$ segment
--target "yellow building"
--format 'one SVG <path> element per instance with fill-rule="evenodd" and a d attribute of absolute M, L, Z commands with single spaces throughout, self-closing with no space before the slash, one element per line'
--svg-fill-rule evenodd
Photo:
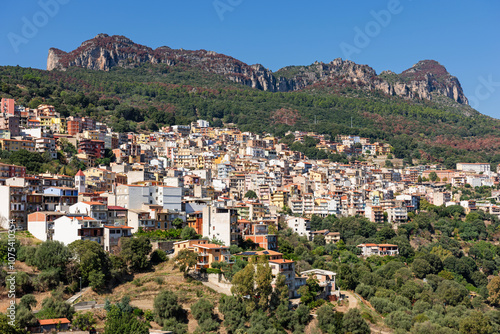
<path fill-rule="evenodd" d="M 324 183 L 328 182 L 327 181 L 327 177 L 325 173 L 313 171 L 310 171 L 310 179 L 315 182 Z"/>
<path fill-rule="evenodd" d="M 109 171 L 105 169 L 97 168 L 89 168 L 83 172 L 86 178 L 86 184 L 91 188 L 96 191 L 111 191 L 113 187 L 113 183 L 115 182 L 115 177 L 116 173 Z"/>
<path fill-rule="evenodd" d="M 60 118 L 55 117 L 51 118 L 51 128 L 52 128 L 56 131 L 54 132 L 62 133 L 66 133 L 67 131 L 67 123 L 65 118 Z"/>
<path fill-rule="evenodd" d="M 14 152 L 12 151 L 26 150 L 30 152 L 34 152 L 35 150 L 35 143 L 36 142 L 27 140 L 5 139 L 0 139 L 0 147 L 2 150 L 9 151 Z"/>
<path fill-rule="evenodd" d="M 202 240 L 187 240 L 176 242 L 174 244 L 174 258 L 181 250 L 185 249 L 198 253 L 198 262 L 196 265 L 196 270 L 199 270 L 203 268 L 210 268 L 213 262 L 226 262 L 232 265 L 231 255 L 229 252 L 229 247 L 209 243 L 209 241 L 201 239 Z"/>
<path fill-rule="evenodd" d="M 283 208 L 286 204 L 288 200 L 288 197 L 286 192 L 279 190 L 278 190 L 271 194 L 271 205 L 273 205 L 279 208 Z"/>
<path fill-rule="evenodd" d="M 99 132 L 95 130 L 87 130 L 83 132 L 83 137 L 87 139 L 94 140 L 99 140 Z"/>
<path fill-rule="evenodd" d="M 39 116 L 38 119 L 40 122 L 40 127 L 43 127 L 47 129 L 50 129 L 52 125 L 52 116 Z"/>

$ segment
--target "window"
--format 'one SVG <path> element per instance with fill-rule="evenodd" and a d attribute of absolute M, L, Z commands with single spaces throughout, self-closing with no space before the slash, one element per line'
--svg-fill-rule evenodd
<path fill-rule="evenodd" d="M 219 257 L 217 256 L 213 258 L 216 260 L 214 261 L 219 261 Z"/>

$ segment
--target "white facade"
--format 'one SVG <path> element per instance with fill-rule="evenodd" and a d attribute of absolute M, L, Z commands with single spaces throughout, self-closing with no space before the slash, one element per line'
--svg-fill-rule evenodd
<path fill-rule="evenodd" d="M 154 186 L 117 185 L 116 194 L 116 205 L 121 206 L 127 209 L 141 209 L 143 204 L 151 204 L 163 206 L 163 209 L 167 209 L 175 211 L 181 211 L 182 187 Z"/>
<path fill-rule="evenodd" d="M 478 173 L 490 174 L 490 164 L 488 163 L 457 163 L 456 168 L 457 166 L 457 170 L 464 171 L 468 171 Z"/>
<path fill-rule="evenodd" d="M 77 202 L 69 207 L 69 213 L 78 214 L 84 214 L 97 220 L 107 222 L 107 208 L 104 204 L 97 202 Z"/>
<path fill-rule="evenodd" d="M 77 240 L 88 240 L 95 241 L 100 244 L 102 244 L 102 232 L 101 223 L 89 217 L 73 216 L 64 216 L 55 220 L 54 221 L 54 229 L 53 240 L 62 242 L 63 244 L 68 245 Z M 87 230 L 89 233 L 85 236 L 86 233 L 80 232 L 80 230 Z M 99 230 L 101 230 L 101 235 L 98 233 L 91 233 Z"/>
<path fill-rule="evenodd" d="M 301 236 L 306 236 L 309 240 L 310 238 L 310 234 L 311 230 L 310 225 L 310 221 L 301 217 L 289 217 L 287 220 L 287 224 L 289 228 L 290 228 Z"/>
<path fill-rule="evenodd" d="M 0 198 L 3 200 L 0 200 L 0 226 L 5 229 L 9 229 L 9 223 L 11 210 L 10 195 L 10 186 L 0 186 Z"/>
<path fill-rule="evenodd" d="M 203 207 L 203 236 L 211 239 L 215 238 L 224 242 L 225 246 L 230 246 L 232 244 L 236 244 L 238 240 L 237 237 L 238 234 L 236 229 L 237 217 L 236 210 L 224 208 L 212 207 Z"/>

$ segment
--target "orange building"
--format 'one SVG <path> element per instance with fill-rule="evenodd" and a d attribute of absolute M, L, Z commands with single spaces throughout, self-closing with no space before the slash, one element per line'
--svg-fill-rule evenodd
<path fill-rule="evenodd" d="M 197 234 L 203 235 L 203 216 L 202 211 L 198 211 L 187 214 L 187 218 L 188 226 L 194 228 Z"/>

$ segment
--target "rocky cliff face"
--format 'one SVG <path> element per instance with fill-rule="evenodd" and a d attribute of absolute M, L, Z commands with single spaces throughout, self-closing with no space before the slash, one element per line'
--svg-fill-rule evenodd
<path fill-rule="evenodd" d="M 321 86 L 336 86 L 341 87 L 347 85 L 366 90 L 379 90 L 388 95 L 397 96 L 409 99 L 432 99 L 437 96 L 446 96 L 461 104 L 468 104 L 458 79 L 450 75 L 442 65 L 432 60 L 421 61 L 399 75 L 386 70 L 379 75 L 370 67 L 338 58 L 327 64 L 320 62 L 307 66 L 288 66 L 274 73 L 259 64 L 248 65 L 234 58 L 211 51 L 201 50 L 194 51 L 170 48 L 165 46 L 154 49 L 138 44 L 123 36 L 112 36 L 100 34 L 94 38 L 85 42 L 78 48 L 68 53 L 54 48 L 50 48 L 47 60 L 47 70 L 64 70 L 73 66 L 96 70 L 108 71 L 113 67 L 133 68 L 145 63 L 175 65 L 181 64 L 198 67 L 206 71 L 222 75 L 233 81 L 261 90 L 276 92 L 286 92 Z"/>

